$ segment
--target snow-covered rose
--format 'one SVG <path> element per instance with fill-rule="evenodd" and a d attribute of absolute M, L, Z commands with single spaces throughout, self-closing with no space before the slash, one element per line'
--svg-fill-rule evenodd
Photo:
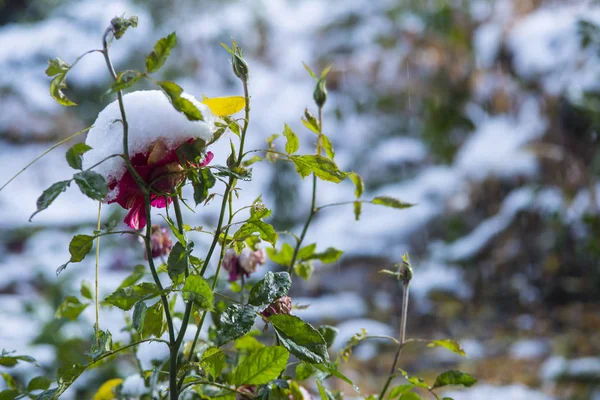
<path fill-rule="evenodd" d="M 175 110 L 164 93 L 157 90 L 133 92 L 125 95 L 123 99 L 128 125 L 128 141 L 130 162 L 147 185 L 152 184 L 152 191 L 168 192 L 183 180 L 183 174 L 176 174 L 183 169 L 175 151 L 183 144 L 198 139 L 209 141 L 214 133 L 216 117 L 207 106 L 188 94 L 181 95 L 191 101 L 202 113 L 205 121 L 190 121 L 181 113 Z M 143 194 L 131 174 L 127 171 L 125 161 L 120 157 L 108 157 L 123 153 L 123 132 L 122 119 L 118 102 L 114 101 L 101 112 L 87 135 L 86 144 L 93 148 L 83 155 L 83 168 L 89 168 L 100 162 L 93 170 L 105 178 L 109 190 L 105 201 L 109 203 L 116 202 L 129 211 L 124 221 L 132 228 L 139 229 L 146 225 L 146 212 Z M 170 197 L 151 193 L 151 207 L 165 208 L 171 201 Z M 208 164 L 214 156 L 209 151 L 198 167 Z"/>

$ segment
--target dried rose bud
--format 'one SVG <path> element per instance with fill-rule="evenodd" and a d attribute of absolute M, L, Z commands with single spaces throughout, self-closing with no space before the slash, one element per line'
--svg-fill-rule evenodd
<path fill-rule="evenodd" d="M 258 265 L 263 265 L 266 261 L 265 253 L 263 249 L 253 251 L 247 248 L 244 248 L 241 253 L 239 257 L 239 264 L 247 276 L 252 273 L 256 271 Z"/>
<path fill-rule="evenodd" d="M 173 244 L 167 229 L 158 225 L 152 225 L 151 242 L 151 247 L 152 257 L 155 258 L 161 256 L 166 256 L 172 250 Z"/>
<path fill-rule="evenodd" d="M 292 309 L 292 299 L 288 296 L 283 296 L 271 303 L 261 314 L 266 318 L 270 317 L 271 315 L 278 314 L 290 314 Z"/>
<path fill-rule="evenodd" d="M 232 282 L 236 280 L 239 272 L 239 268 L 238 257 L 234 249 L 231 248 L 226 251 L 222 262 L 222 266 L 225 270 L 229 272 L 229 281 Z"/>

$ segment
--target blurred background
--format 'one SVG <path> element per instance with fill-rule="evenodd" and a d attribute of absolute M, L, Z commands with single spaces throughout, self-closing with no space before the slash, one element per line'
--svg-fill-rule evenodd
<path fill-rule="evenodd" d="M 175 30 L 180 41 L 158 78 L 173 80 L 197 97 L 239 95 L 242 90 L 219 43 L 237 39 L 250 66 L 251 124 L 247 148 L 265 148 L 265 137 L 281 132 L 285 121 L 299 135 L 308 153 L 314 136 L 299 123 L 305 107 L 313 110 L 313 81 L 301 65 L 303 61 L 317 71 L 334 64 L 327 80 L 329 96 L 324 113 L 324 129 L 335 146 L 338 166 L 364 176 L 368 197 L 387 194 L 418 205 L 402 211 L 366 206 L 360 222 L 354 221 L 352 206 L 326 209 L 316 217 L 305 242 L 344 249 L 345 253 L 336 265 L 318 266 L 310 283 L 295 281 L 293 303 L 312 305 L 295 313 L 313 323 L 328 323 L 341 329 L 334 350 L 363 327 L 372 335 L 397 335 L 402 293 L 396 281 L 376 272 L 394 265 L 409 250 L 415 269 L 409 311 L 408 336 L 459 339 L 470 358 L 464 359 L 442 349 L 406 348 L 398 365 L 410 373 L 432 380 L 443 369 L 459 368 L 480 380 L 470 391 L 445 393 L 456 399 L 600 399 L 600 225 L 598 128 L 600 124 L 600 3 L 581 0 L 402 0 L 134 1 L 0 0 L 0 185 L 53 144 L 92 124 L 97 114 L 113 98 L 104 95 L 110 79 L 100 54 L 89 55 L 68 74 L 69 95 L 80 107 L 62 108 L 49 96 L 49 79 L 44 73 L 48 59 L 58 56 L 70 63 L 84 51 L 101 47 L 101 35 L 113 16 L 138 15 L 140 25 L 111 46 L 117 70 L 141 68 L 155 41 Z M 48 155 L 0 192 L 0 348 L 33 355 L 50 376 L 58 366 L 83 360 L 93 334 L 93 306 L 76 322 L 54 319 L 54 311 L 66 295 L 78 295 L 80 280 L 93 281 L 93 261 L 70 265 L 58 278 L 54 270 L 68 259 L 68 243 L 73 233 L 90 233 L 96 223 L 97 206 L 73 187 L 29 224 L 38 195 L 53 182 L 72 176 L 61 147 Z M 238 206 L 249 204 L 259 193 L 275 215 L 271 222 L 280 230 L 299 229 L 308 212 L 310 189 L 288 165 L 263 163 L 253 169 L 254 182 L 243 184 Z M 360 344 L 350 362 L 340 368 L 367 394 L 380 389 L 393 359 L 393 349 L 380 341 Z M 107 296 L 143 258 L 141 245 L 128 237 L 102 240 L 101 291 Z M 118 364 L 88 372 L 64 398 L 85 398 L 107 378 L 125 377 L 135 370 L 126 358 Z M 319 204 L 353 199 L 353 186 L 346 181 L 338 186 L 321 184 Z M 100 325 L 122 341 L 123 312 L 101 309 Z M 218 205 L 212 204 L 184 217 L 195 223 L 214 227 Z M 118 206 L 103 207 L 103 220 L 125 216 Z M 213 150 L 223 165 L 229 141 L 223 140 Z M 41 373 L 27 364 L 16 371 L 24 376 Z M 206 244 L 200 235 L 194 239 L 200 256 Z M 352 396 L 351 387 L 332 384 Z"/>

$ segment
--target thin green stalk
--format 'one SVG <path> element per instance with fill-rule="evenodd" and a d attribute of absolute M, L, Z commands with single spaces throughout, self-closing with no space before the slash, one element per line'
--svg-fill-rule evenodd
<path fill-rule="evenodd" d="M 395 376 L 396 366 L 401 352 L 405 344 L 407 343 L 406 338 L 406 329 L 408 309 L 409 289 L 409 282 L 403 284 L 403 298 L 401 318 L 400 335 L 398 347 L 387 379 L 379 395 L 378 399 L 383 399 L 386 392 L 391 382 Z"/>
<path fill-rule="evenodd" d="M 288 272 L 291 276 L 300 249 L 303 241 L 307 232 L 309 226 L 314 216 L 319 210 L 316 206 L 317 181 L 317 177 L 313 174 L 312 191 L 312 197 L 310 210 L 309 215 L 303 227 L 300 237 L 297 241 L 292 258 L 292 259 L 288 268 Z M 319 129 L 319 135 L 317 141 L 317 154 L 320 155 L 321 150 L 320 146 L 321 141 L 322 125 L 322 107 L 319 107 L 318 113 Z"/>
<path fill-rule="evenodd" d="M 218 242 L 221 230 L 223 226 L 224 219 L 227 202 L 231 201 L 231 194 L 236 182 L 235 177 L 230 177 L 223 196 L 219 218 L 214 237 L 199 275 L 204 276 L 210 260 Z M 247 80 L 243 79 L 242 81 L 245 99 L 245 114 L 244 125 L 241 134 L 240 146 L 236 166 L 240 165 L 242 161 L 244 143 L 249 124 L 250 114 L 249 96 Z M 178 347 L 183 339 L 191 316 L 191 302 L 186 308 L 183 321 L 176 344 Z M 205 318 L 207 312 L 204 312 L 197 330 L 192 349 L 194 348 Z M 215 284 L 217 279 L 221 262 L 217 268 L 217 274 L 215 277 Z M 229 227 L 227 227 L 225 236 L 227 234 Z M 181 387 L 181 381 L 177 388 Z M 214 291 L 214 283 L 213 288 Z"/>
<path fill-rule="evenodd" d="M 99 324 L 99 262 L 100 240 L 99 235 L 96 239 L 95 269 L 95 334 L 98 338 Z M 98 211 L 97 226 L 98 232 L 101 228 L 101 206 L 102 202 L 100 200 L 98 203 Z"/>
<path fill-rule="evenodd" d="M 23 168 L 0 187 L 0 191 L 2 190 L 22 173 L 26 170 L 32 165 L 40 159 L 56 148 L 69 141 L 77 136 L 90 130 L 93 127 L 89 127 L 84 129 L 58 142 L 52 146 L 50 148 L 34 159 Z"/>

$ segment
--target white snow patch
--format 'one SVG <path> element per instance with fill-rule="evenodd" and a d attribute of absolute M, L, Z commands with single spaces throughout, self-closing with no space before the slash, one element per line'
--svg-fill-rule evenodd
<path fill-rule="evenodd" d="M 533 176 L 537 171 L 537 163 L 536 156 L 531 152 L 522 149 L 522 146 L 534 139 L 540 137 L 544 132 L 547 124 L 542 114 L 537 100 L 530 98 L 523 102 L 518 118 L 508 115 L 501 115 L 490 117 L 483 121 L 460 149 L 457 154 L 456 165 L 459 171 L 467 177 L 477 180 L 482 180 L 491 175 L 507 178 L 517 175 Z"/>
<path fill-rule="evenodd" d="M 549 348 L 548 344 L 544 341 L 539 339 L 522 339 L 512 344 L 509 350 L 509 353 L 512 358 L 519 359 L 534 359 L 539 358 L 543 356 L 548 352 Z"/>
<path fill-rule="evenodd" d="M 143 370 L 151 370 L 155 365 L 159 365 L 165 361 L 169 358 L 169 348 L 167 344 L 160 342 L 147 342 L 139 345 L 137 349 L 136 355 L 140 363 Z"/>
<path fill-rule="evenodd" d="M 294 298 L 294 303 L 303 304 L 309 304 L 309 308 L 303 309 L 295 310 L 294 314 L 303 319 L 312 321 L 328 319 L 340 320 L 359 317 L 365 315 L 367 311 L 367 306 L 365 301 L 358 293 L 348 292 L 326 295 L 316 298 L 306 298 L 298 297 Z"/>
<path fill-rule="evenodd" d="M 592 46 L 585 49 L 581 49 L 581 40 L 578 30 L 578 22 L 583 19 L 597 24 L 600 20 L 600 7 L 590 2 L 570 2 L 563 5 L 552 4 L 552 6 L 542 7 L 526 16 L 514 26 L 509 33 L 507 40 L 507 44 L 513 55 L 513 64 L 518 74 L 526 79 L 541 78 L 547 92 L 555 95 L 568 88 L 571 93 L 575 91 L 580 93 L 592 87 L 597 87 L 597 75 L 600 71 L 596 51 Z"/>
<path fill-rule="evenodd" d="M 524 385 L 518 384 L 507 386 L 495 386 L 487 384 L 478 383 L 477 385 L 465 390 L 455 390 L 443 392 L 443 396 L 451 397 L 457 400 L 479 400 L 483 399 L 490 400 L 504 400 L 508 399 L 513 400 L 551 400 L 555 398 L 549 396 L 542 392 L 532 389 L 531 389 Z"/>
<path fill-rule="evenodd" d="M 451 293 L 462 299 L 469 299 L 472 293 L 471 289 L 464 280 L 463 271 L 458 267 L 436 262 L 432 260 L 419 262 L 419 267 L 414 269 L 414 276 L 411 282 L 411 293 L 417 299 L 415 303 L 422 310 L 426 310 L 430 305 L 427 299 L 428 294 L 432 291 L 442 291 L 447 293 Z"/>
<path fill-rule="evenodd" d="M 421 140 L 404 137 L 397 137 L 381 141 L 371 152 L 375 154 L 379 163 L 385 163 L 394 164 L 406 162 L 420 162 L 427 156 L 427 150 Z"/>
<path fill-rule="evenodd" d="M 133 396 L 138 397 L 148 393 L 149 389 L 145 385 L 144 379 L 139 375 L 131 375 L 125 379 L 122 385 L 121 393 L 126 396 Z"/>
<path fill-rule="evenodd" d="M 582 378 L 596 378 L 600 377 L 600 358 L 596 357 L 586 357 L 568 360 L 563 357 L 553 356 L 544 362 L 540 370 L 540 375 L 544 380 L 549 381 L 555 380 L 561 377 Z"/>

